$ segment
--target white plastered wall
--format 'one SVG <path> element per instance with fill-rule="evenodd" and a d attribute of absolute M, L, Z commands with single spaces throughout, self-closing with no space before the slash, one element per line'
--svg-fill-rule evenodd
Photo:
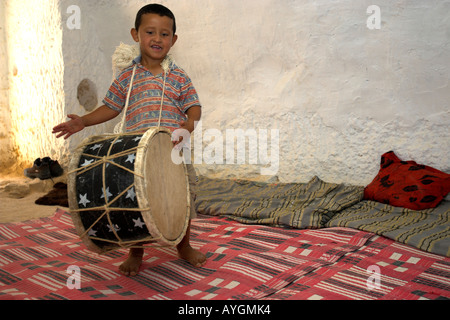
<path fill-rule="evenodd" d="M 450 172 L 449 102 L 450 48 L 450 1 L 434 0 L 380 1 L 232 0 L 169 0 L 160 2 L 170 7 L 177 17 L 179 39 L 172 52 L 176 60 L 190 75 L 196 87 L 203 105 L 203 120 L 202 125 L 203 151 L 211 144 L 207 136 L 214 129 L 224 135 L 227 129 L 256 129 L 279 130 L 279 168 L 277 175 L 281 181 L 308 181 L 314 174 L 327 181 L 367 185 L 378 172 L 380 155 L 393 149 L 403 160 L 414 160 Z M 99 102 L 103 99 L 112 77 L 111 56 L 119 42 L 133 44 L 129 32 L 133 25 L 137 10 L 149 2 L 134 0 L 89 1 L 85 0 L 61 0 L 60 5 L 63 37 L 65 113 L 85 113 L 77 99 L 77 86 L 84 78 L 96 83 Z M 261 165 L 196 165 L 199 173 L 226 177 L 258 177 Z M 61 149 L 60 158 L 64 157 L 87 136 L 112 130 L 112 123 L 92 128 L 72 138 Z M 375 3 L 381 10 L 381 29 L 371 31 L 367 26 L 367 8 Z M 72 5 L 79 6 L 81 14 L 80 29 L 69 30 L 66 24 L 71 15 L 67 10 Z"/>
<path fill-rule="evenodd" d="M 2 64 L 1 73 L 2 85 L 7 87 L 6 93 L 3 89 L 1 95 L 2 109 L 0 123 L 2 127 L 1 149 L 6 152 L 1 154 L 0 171 L 11 172 L 22 172 L 24 166 L 30 167 L 36 158 L 48 156 L 55 158 L 59 157 L 64 146 L 64 142 L 56 140 L 51 133 L 52 124 L 61 120 L 64 113 L 64 101 L 63 82 L 64 64 L 62 56 L 62 34 L 59 4 L 58 0 L 4 0 L 1 5 L 4 18 L 2 22 L 1 44 Z"/>
<path fill-rule="evenodd" d="M 0 162 L 0 171 L 2 166 L 3 168 L 10 167 L 14 162 L 14 154 L 10 136 L 11 129 L 10 122 L 11 124 L 9 105 L 9 90 L 8 59 L 6 37 L 6 3 L 3 1 L 0 2 L 0 78 L 0 154 L 3 156 Z"/>

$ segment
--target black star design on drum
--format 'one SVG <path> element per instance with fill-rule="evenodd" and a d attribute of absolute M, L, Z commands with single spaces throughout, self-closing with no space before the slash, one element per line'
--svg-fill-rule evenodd
<path fill-rule="evenodd" d="M 94 145 L 91 149 L 92 150 L 94 150 L 94 151 L 102 147 L 104 145 L 100 144 L 98 144 Z"/>
<path fill-rule="evenodd" d="M 136 155 L 132 154 L 134 155 L 129 155 L 126 161 L 127 162 L 134 163 L 135 159 L 136 159 Z"/>
<path fill-rule="evenodd" d="M 100 247 L 109 246 L 108 242 L 95 239 L 103 239 L 117 241 L 117 236 L 123 241 L 132 241 L 149 233 L 141 215 L 139 211 L 130 211 L 126 209 L 138 209 L 139 207 L 134 185 L 134 168 L 136 160 L 136 149 L 142 139 L 142 135 L 125 135 L 117 139 L 113 137 L 100 142 L 93 142 L 85 147 L 79 161 L 79 169 L 84 168 L 76 178 L 76 191 L 79 196 L 78 203 L 79 207 L 84 210 L 80 216 L 82 222 L 93 242 Z M 109 207 L 109 214 L 110 222 L 104 210 L 97 209 L 101 207 Z M 86 211 L 90 208 L 97 210 Z M 104 157 L 108 158 L 106 163 Z"/>
<path fill-rule="evenodd" d="M 126 198 L 128 198 L 132 199 L 133 202 L 136 197 L 136 195 L 134 189 L 135 188 L 131 188 L 131 189 L 127 191 L 127 195 Z"/>
<path fill-rule="evenodd" d="M 85 208 L 89 202 L 90 204 L 90 202 L 87 198 L 87 194 L 83 195 L 80 195 L 80 200 L 79 204 L 83 205 Z"/>
<path fill-rule="evenodd" d="M 90 165 L 95 161 L 93 160 L 85 160 L 85 161 L 82 165 L 81 163 L 81 167 L 86 167 Z"/>
<path fill-rule="evenodd" d="M 136 227 L 143 228 L 145 225 L 144 221 L 143 223 L 141 219 L 142 218 L 137 218 L 139 219 L 133 219 L 134 225 Z"/>
<path fill-rule="evenodd" d="M 110 193 L 109 188 L 110 187 L 107 187 L 105 192 L 104 188 L 102 188 L 102 192 L 101 199 L 105 199 L 105 194 L 106 196 L 106 201 L 109 201 L 110 197 L 111 197 L 114 195 Z"/>
<path fill-rule="evenodd" d="M 112 227 L 109 225 L 107 225 L 107 226 L 109 230 L 109 232 L 113 232 L 113 228 L 115 232 L 120 231 L 120 228 L 117 224 Z"/>

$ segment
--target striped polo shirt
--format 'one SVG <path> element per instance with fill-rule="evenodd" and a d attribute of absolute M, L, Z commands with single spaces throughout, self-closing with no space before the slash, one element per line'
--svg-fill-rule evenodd
<path fill-rule="evenodd" d="M 164 77 L 163 73 L 155 76 L 140 63 L 142 57 L 138 57 L 133 61 L 133 65 L 123 70 L 113 82 L 103 102 L 106 106 L 118 112 L 122 111 L 125 105 L 134 65 L 137 64 L 136 72 L 133 82 L 133 86 L 130 97 L 126 118 L 126 131 L 144 131 L 151 127 L 158 126 L 161 103 L 161 97 L 163 89 Z M 201 106 L 197 93 L 191 81 L 186 72 L 173 63 L 167 76 L 166 81 L 162 115 L 161 126 L 173 131 L 180 127 L 180 122 L 187 119 L 186 113 L 188 109 L 194 106 Z"/>

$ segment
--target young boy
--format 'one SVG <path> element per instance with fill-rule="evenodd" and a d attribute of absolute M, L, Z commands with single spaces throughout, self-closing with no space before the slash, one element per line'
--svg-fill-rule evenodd
<path fill-rule="evenodd" d="M 116 79 L 111 86 L 103 102 L 104 104 L 92 112 L 82 117 L 75 115 L 67 115 L 71 120 L 53 128 L 53 133 L 57 133 L 57 138 L 64 136 L 65 139 L 89 126 L 97 125 L 112 119 L 119 115 L 124 108 L 133 67 L 137 64 L 136 73 L 126 118 L 126 131 L 139 131 L 144 132 L 150 127 L 158 125 L 164 74 L 161 64 L 177 40 L 175 18 L 172 12 L 164 6 L 157 4 L 151 4 L 142 8 L 137 14 L 135 26 L 131 31 L 132 38 L 139 43 L 141 56 L 133 61 L 133 66 L 126 68 Z M 196 92 L 189 78 L 182 69 L 172 64 L 166 80 L 161 126 L 165 127 L 173 131 L 180 128 L 185 129 L 192 133 L 195 121 L 199 121 L 201 117 L 201 106 Z M 197 267 L 203 266 L 206 261 L 205 255 L 190 246 L 190 222 L 185 236 L 177 247 L 179 256 Z M 143 249 L 130 249 L 129 255 L 125 262 L 119 267 L 120 272 L 128 276 L 134 276 L 138 274 L 143 255 Z M 191 181 L 193 168 L 189 167 Z M 195 212 L 191 212 L 191 219 L 195 216 Z M 151 114 L 159 114 L 152 118 Z"/>

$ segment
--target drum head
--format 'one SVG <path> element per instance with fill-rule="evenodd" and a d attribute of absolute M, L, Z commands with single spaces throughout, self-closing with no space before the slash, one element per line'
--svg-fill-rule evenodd
<path fill-rule="evenodd" d="M 184 164 L 177 165 L 172 160 L 171 154 L 173 149 L 173 145 L 170 132 L 162 131 L 152 133 L 148 131 L 139 145 L 146 144 L 138 156 L 138 160 L 141 156 L 143 160 L 137 162 L 144 167 L 137 170 L 143 172 L 144 179 L 136 177 L 137 185 L 144 184 L 137 188 L 136 194 L 141 207 L 150 209 L 147 211 L 141 211 L 151 235 L 169 243 L 179 243 L 182 239 L 186 231 L 190 212 L 189 207 L 190 203 L 188 178 L 186 172 Z"/>

